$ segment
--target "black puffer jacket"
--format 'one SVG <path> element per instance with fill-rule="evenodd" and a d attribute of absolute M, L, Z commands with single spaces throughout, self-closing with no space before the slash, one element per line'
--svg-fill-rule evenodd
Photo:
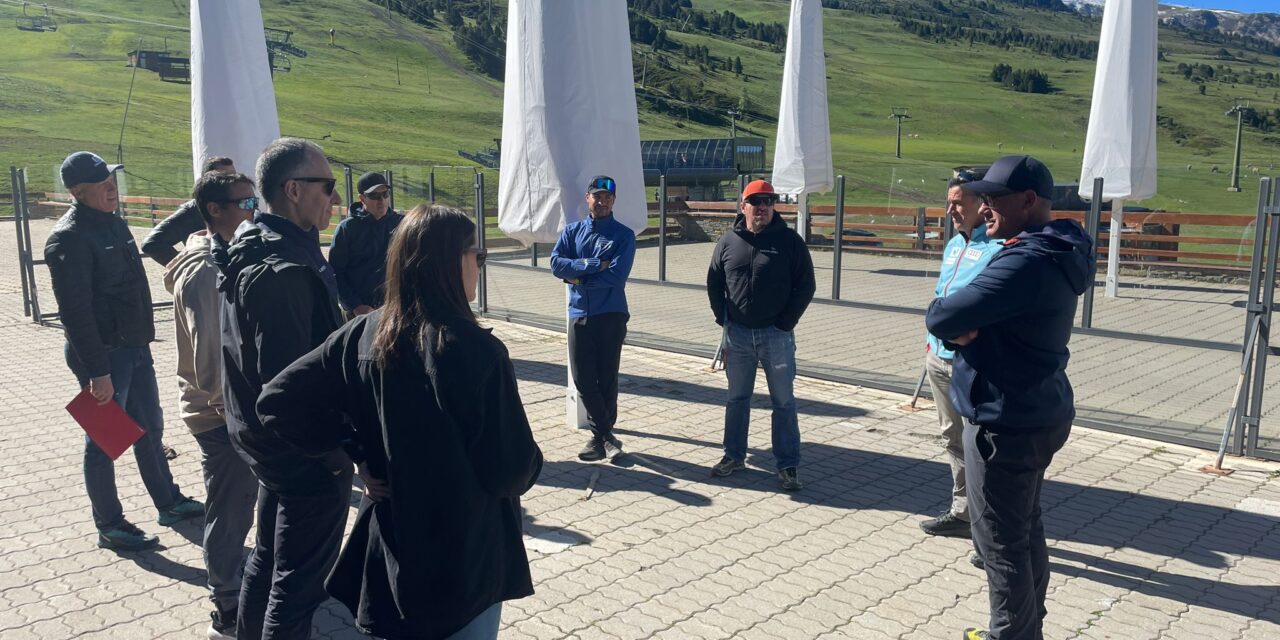
<path fill-rule="evenodd" d="M 488 331 L 465 319 L 445 323 L 440 346 L 424 353 L 407 345 L 383 368 L 374 357 L 372 342 L 382 312 L 378 310 L 354 320 L 268 383 L 257 406 L 265 428 L 310 453 L 320 453 L 346 439 L 346 423 L 351 422 L 367 446 L 369 472 L 388 481 L 390 497 L 379 502 L 364 501 L 352 531 L 326 586 L 330 594 L 349 608 L 363 632 L 386 638 L 445 638 L 493 604 L 534 593 L 523 540 L 520 500 L 539 475 L 543 459 L 522 405 L 513 365 L 504 344 Z"/>
<path fill-rule="evenodd" d="M 282 492 L 304 493 L 322 490 L 337 470 L 350 469 L 350 462 L 341 450 L 328 450 L 311 456 L 262 428 L 254 408 L 264 385 L 295 360 L 323 342 L 341 323 L 333 290 L 332 273 L 319 250 L 316 230 L 304 231 L 287 220 L 270 214 L 258 213 L 252 226 L 242 227 L 229 247 L 216 244 L 212 254 L 221 274 L 217 285 L 222 296 L 222 339 L 224 399 L 228 429 L 232 441 L 260 479 L 270 489 Z"/>
<path fill-rule="evenodd" d="M 164 267 L 178 255 L 178 251 L 173 248 L 175 244 L 184 243 L 190 235 L 205 228 L 205 223 L 194 200 L 190 200 L 179 206 L 175 212 L 164 219 L 143 239 L 141 251 Z"/>
<path fill-rule="evenodd" d="M 147 277 L 134 239 L 126 223 L 113 213 L 103 212 L 76 202 L 59 220 L 46 241 L 44 256 L 49 269 L 60 316 L 69 345 L 68 364 L 76 374 L 86 377 L 99 377 L 110 373 L 108 350 L 115 347 L 140 347 L 148 345 L 155 337 L 152 303 Z"/>
<path fill-rule="evenodd" d="M 738 214 L 732 231 L 723 235 L 715 247 L 707 276 L 707 292 L 717 324 L 723 325 L 726 318 L 736 324 L 755 329 L 773 326 L 784 331 L 792 331 L 815 294 L 816 287 L 812 259 L 804 242 L 778 215 L 759 233 L 747 232 L 744 215 Z"/>

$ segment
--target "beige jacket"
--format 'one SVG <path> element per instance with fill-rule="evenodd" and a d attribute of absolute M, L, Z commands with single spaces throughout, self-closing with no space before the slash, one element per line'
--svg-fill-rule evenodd
<path fill-rule="evenodd" d="M 200 231 L 189 236 L 182 252 L 167 265 L 164 280 L 166 288 L 173 296 L 178 359 L 177 373 L 179 380 L 181 416 L 193 433 L 201 433 L 225 424 L 222 382 L 220 308 L 216 280 L 218 271 L 212 259 L 210 238 L 207 231 Z"/>

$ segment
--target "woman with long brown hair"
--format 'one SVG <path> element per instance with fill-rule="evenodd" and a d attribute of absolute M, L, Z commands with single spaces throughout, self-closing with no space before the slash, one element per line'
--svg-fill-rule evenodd
<path fill-rule="evenodd" d="M 475 246 L 476 226 L 460 210 L 422 204 L 409 212 L 394 234 L 388 252 L 385 306 L 348 323 L 319 347 L 279 374 L 264 390 L 257 407 L 264 426 L 305 451 L 321 453 L 341 444 L 343 421 L 352 423 L 360 441 L 366 460 L 362 475 L 384 480 L 368 485 L 352 532 L 325 587 L 350 609 L 361 631 L 383 638 L 495 638 L 503 601 L 532 595 L 531 579 L 522 539 L 519 497 L 534 484 L 543 463 L 522 406 L 512 363 L 504 344 L 479 325 L 470 307 L 485 254 Z"/>

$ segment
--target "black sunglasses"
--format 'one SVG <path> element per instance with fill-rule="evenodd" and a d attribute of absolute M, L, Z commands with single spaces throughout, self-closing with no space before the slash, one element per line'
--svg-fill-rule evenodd
<path fill-rule="evenodd" d="M 771 196 L 754 195 L 747 198 L 745 201 L 753 206 L 770 206 L 776 204 L 779 198 Z"/>
<path fill-rule="evenodd" d="M 959 168 L 953 171 L 953 178 L 963 184 L 964 183 L 976 182 L 982 179 L 982 174 L 973 168 Z"/>
<path fill-rule="evenodd" d="M 390 190 L 382 190 L 380 191 L 371 192 L 363 194 L 366 197 L 372 200 L 381 200 L 387 198 Z"/>
<path fill-rule="evenodd" d="M 334 178 L 310 177 L 295 177 L 287 179 L 281 183 L 282 186 L 289 181 L 292 180 L 310 183 L 317 183 L 322 184 L 326 195 L 332 195 L 335 188 L 337 180 Z"/>
<path fill-rule="evenodd" d="M 487 259 L 487 251 L 484 249 L 476 248 L 472 248 L 467 251 L 475 254 L 476 260 L 477 268 L 483 268 Z"/>
<path fill-rule="evenodd" d="M 253 211 L 257 209 L 258 199 L 256 196 L 250 196 L 245 198 L 221 200 L 216 202 L 220 204 L 236 204 L 239 209 L 249 211 Z"/>

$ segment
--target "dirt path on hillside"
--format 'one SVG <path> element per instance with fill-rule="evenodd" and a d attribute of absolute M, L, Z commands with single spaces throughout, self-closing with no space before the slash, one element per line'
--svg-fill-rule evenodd
<path fill-rule="evenodd" d="M 494 85 L 483 76 L 457 61 L 446 48 L 433 41 L 429 37 L 406 28 L 400 21 L 408 18 L 388 19 L 383 9 L 370 5 L 366 9 L 374 18 L 393 27 L 400 37 L 412 40 L 420 44 L 432 55 L 443 63 L 451 70 L 464 77 L 493 96 L 501 98 L 503 94 L 501 88 Z"/>

